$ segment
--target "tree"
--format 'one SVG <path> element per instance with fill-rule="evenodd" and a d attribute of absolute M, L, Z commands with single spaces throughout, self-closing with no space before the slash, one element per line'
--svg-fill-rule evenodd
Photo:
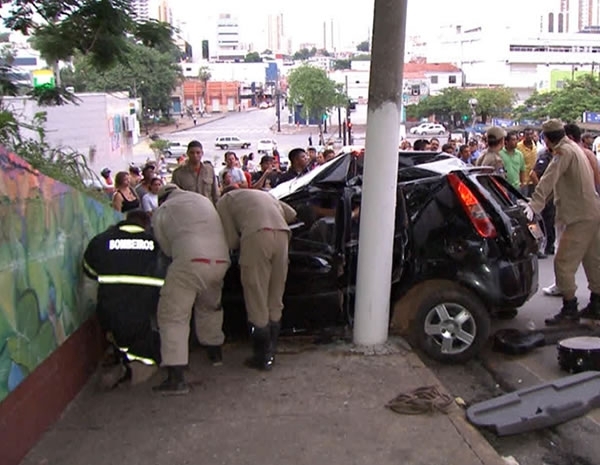
<path fill-rule="evenodd" d="M 371 59 L 371 55 L 369 54 L 358 54 L 360 55 L 356 55 L 351 59 L 354 61 L 370 61 Z"/>
<path fill-rule="evenodd" d="M 416 105 L 407 106 L 407 117 L 425 118 L 434 115 L 441 121 L 450 121 L 457 125 L 464 115 L 471 119 L 472 110 L 468 100 L 477 98 L 478 103 L 474 110 L 484 124 L 490 117 L 499 116 L 506 116 L 510 113 L 515 100 L 515 95 L 511 90 L 503 87 L 494 88 L 466 89 L 452 87 L 443 89 L 439 95 L 425 97 Z"/>
<path fill-rule="evenodd" d="M 255 63 L 262 62 L 263 60 L 259 53 L 257 52 L 250 52 L 244 57 L 244 62 L 249 63 Z"/>
<path fill-rule="evenodd" d="M 370 52 L 370 42 L 367 40 L 365 40 L 357 45 L 356 49 L 360 52 Z"/>
<path fill-rule="evenodd" d="M 306 48 L 303 48 L 298 51 L 294 53 L 293 58 L 294 60 L 298 60 L 303 61 L 307 60 L 312 56 L 310 51 Z"/>
<path fill-rule="evenodd" d="M 339 87 L 335 82 L 328 78 L 326 72 L 322 69 L 307 65 L 304 65 L 291 71 L 288 77 L 288 104 L 293 107 L 300 105 L 302 108 L 302 112 L 306 119 L 316 118 L 319 122 L 319 131 L 321 134 L 321 116 L 328 110 L 337 106 L 340 102 L 340 91 Z"/>
<path fill-rule="evenodd" d="M 333 69 L 336 70 L 340 70 L 351 69 L 351 60 L 349 59 L 338 59 L 333 62 Z"/>
<path fill-rule="evenodd" d="M 89 57 L 78 55 L 73 61 L 73 68 L 67 68 L 63 73 L 64 83 L 73 86 L 77 92 L 103 92 L 128 91 L 133 98 L 141 97 L 143 110 L 158 114 L 169 114 L 171 106 L 171 95 L 181 76 L 181 70 L 170 54 L 139 44 L 132 43 L 126 55 L 126 62 L 116 64 L 104 71 L 97 71 Z"/>
<path fill-rule="evenodd" d="M 272 50 L 271 50 L 267 48 L 268 49 L 265 49 L 262 53 L 262 55 L 273 55 L 273 54 Z"/>
<path fill-rule="evenodd" d="M 319 50 L 318 50 L 317 54 L 320 56 L 328 57 L 332 55 L 325 49 L 321 49 Z"/>
<path fill-rule="evenodd" d="M 198 73 L 198 77 L 203 84 L 202 91 L 202 97 L 201 95 L 202 100 L 201 113 L 202 115 L 204 113 L 204 109 L 206 106 L 206 102 L 205 102 L 207 86 L 208 81 L 210 80 L 212 76 L 210 70 L 209 66 L 201 66 Z"/>
<path fill-rule="evenodd" d="M 577 78 L 577 79 L 566 82 L 563 89 L 545 92 L 535 92 L 526 100 L 524 104 L 515 110 L 514 116 L 519 119 L 527 119 L 542 120 L 548 118 L 559 118 L 564 121 L 577 122 L 582 116 L 583 112 L 600 108 L 600 79 L 590 75 L 585 75 Z"/>

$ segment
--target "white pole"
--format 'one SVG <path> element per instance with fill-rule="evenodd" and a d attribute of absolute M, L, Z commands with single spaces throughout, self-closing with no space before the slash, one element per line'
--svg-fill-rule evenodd
<path fill-rule="evenodd" d="M 388 335 L 390 296 L 397 182 L 399 136 L 402 96 L 402 80 L 406 23 L 407 0 L 375 0 L 367 124 L 359 245 L 355 318 L 353 338 L 356 345 L 376 345 L 386 342 Z"/>

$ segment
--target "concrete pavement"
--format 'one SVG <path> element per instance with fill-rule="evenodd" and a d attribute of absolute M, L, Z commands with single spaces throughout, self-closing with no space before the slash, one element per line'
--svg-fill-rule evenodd
<path fill-rule="evenodd" d="M 379 350 L 367 355 L 344 343 L 315 346 L 304 339 L 291 338 L 282 340 L 275 369 L 267 374 L 244 368 L 242 364 L 249 351 L 247 343 L 229 343 L 224 348 L 225 366 L 212 368 L 202 351 L 193 351 L 187 377 L 194 388 L 188 396 L 167 398 L 153 393 L 150 388 L 162 378 L 161 372 L 146 383 L 101 393 L 93 380 L 23 461 L 22 465 L 58 464 L 65 465 L 95 465 L 114 464 L 143 465 L 216 464 L 373 465 L 401 464 L 406 465 L 500 465 L 504 462 L 479 433 L 468 424 L 460 407 L 453 405 L 449 414 L 400 415 L 385 408 L 385 404 L 399 394 L 423 386 L 440 384 L 434 375 L 400 339 L 394 339 Z"/>

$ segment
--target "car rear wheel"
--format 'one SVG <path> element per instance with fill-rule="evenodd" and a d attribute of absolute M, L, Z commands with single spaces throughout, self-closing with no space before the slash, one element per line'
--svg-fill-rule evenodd
<path fill-rule="evenodd" d="M 223 145 L 222 144 L 221 149 L 226 150 L 228 149 L 228 145 Z"/>
<path fill-rule="evenodd" d="M 439 134 L 437 135 L 442 135 L 446 132 L 443 131 L 441 131 L 437 133 Z"/>
<path fill-rule="evenodd" d="M 405 333 L 410 342 L 432 359 L 447 363 L 464 363 L 478 354 L 489 337 L 490 327 L 490 316 L 486 308 L 479 298 L 467 289 L 453 282 L 437 280 L 418 284 L 394 305 L 394 316 L 391 327 L 400 326 L 406 328 Z"/>

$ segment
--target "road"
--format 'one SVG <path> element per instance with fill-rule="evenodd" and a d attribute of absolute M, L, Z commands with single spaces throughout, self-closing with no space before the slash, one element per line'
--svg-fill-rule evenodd
<path fill-rule="evenodd" d="M 249 149 L 235 151 L 240 159 L 245 155 L 253 152 L 255 156 L 255 162 L 259 161 L 260 157 L 256 156 L 256 146 L 259 139 L 272 138 L 277 141 L 279 151 L 283 159 L 287 159 L 287 152 L 296 147 L 308 147 L 308 136 L 312 133 L 314 144 L 318 139 L 318 132 L 316 128 L 295 128 L 283 123 L 282 132 L 278 133 L 276 129 L 276 116 L 275 107 L 262 110 L 256 110 L 238 113 L 229 113 L 225 118 L 176 133 L 170 135 L 167 139 L 185 144 L 192 140 L 198 140 L 204 144 L 205 159 L 212 161 L 217 167 L 222 165 L 224 151 L 213 146 L 215 139 L 220 136 L 237 136 L 252 143 Z M 287 122 L 287 111 L 283 111 L 281 120 Z"/>

